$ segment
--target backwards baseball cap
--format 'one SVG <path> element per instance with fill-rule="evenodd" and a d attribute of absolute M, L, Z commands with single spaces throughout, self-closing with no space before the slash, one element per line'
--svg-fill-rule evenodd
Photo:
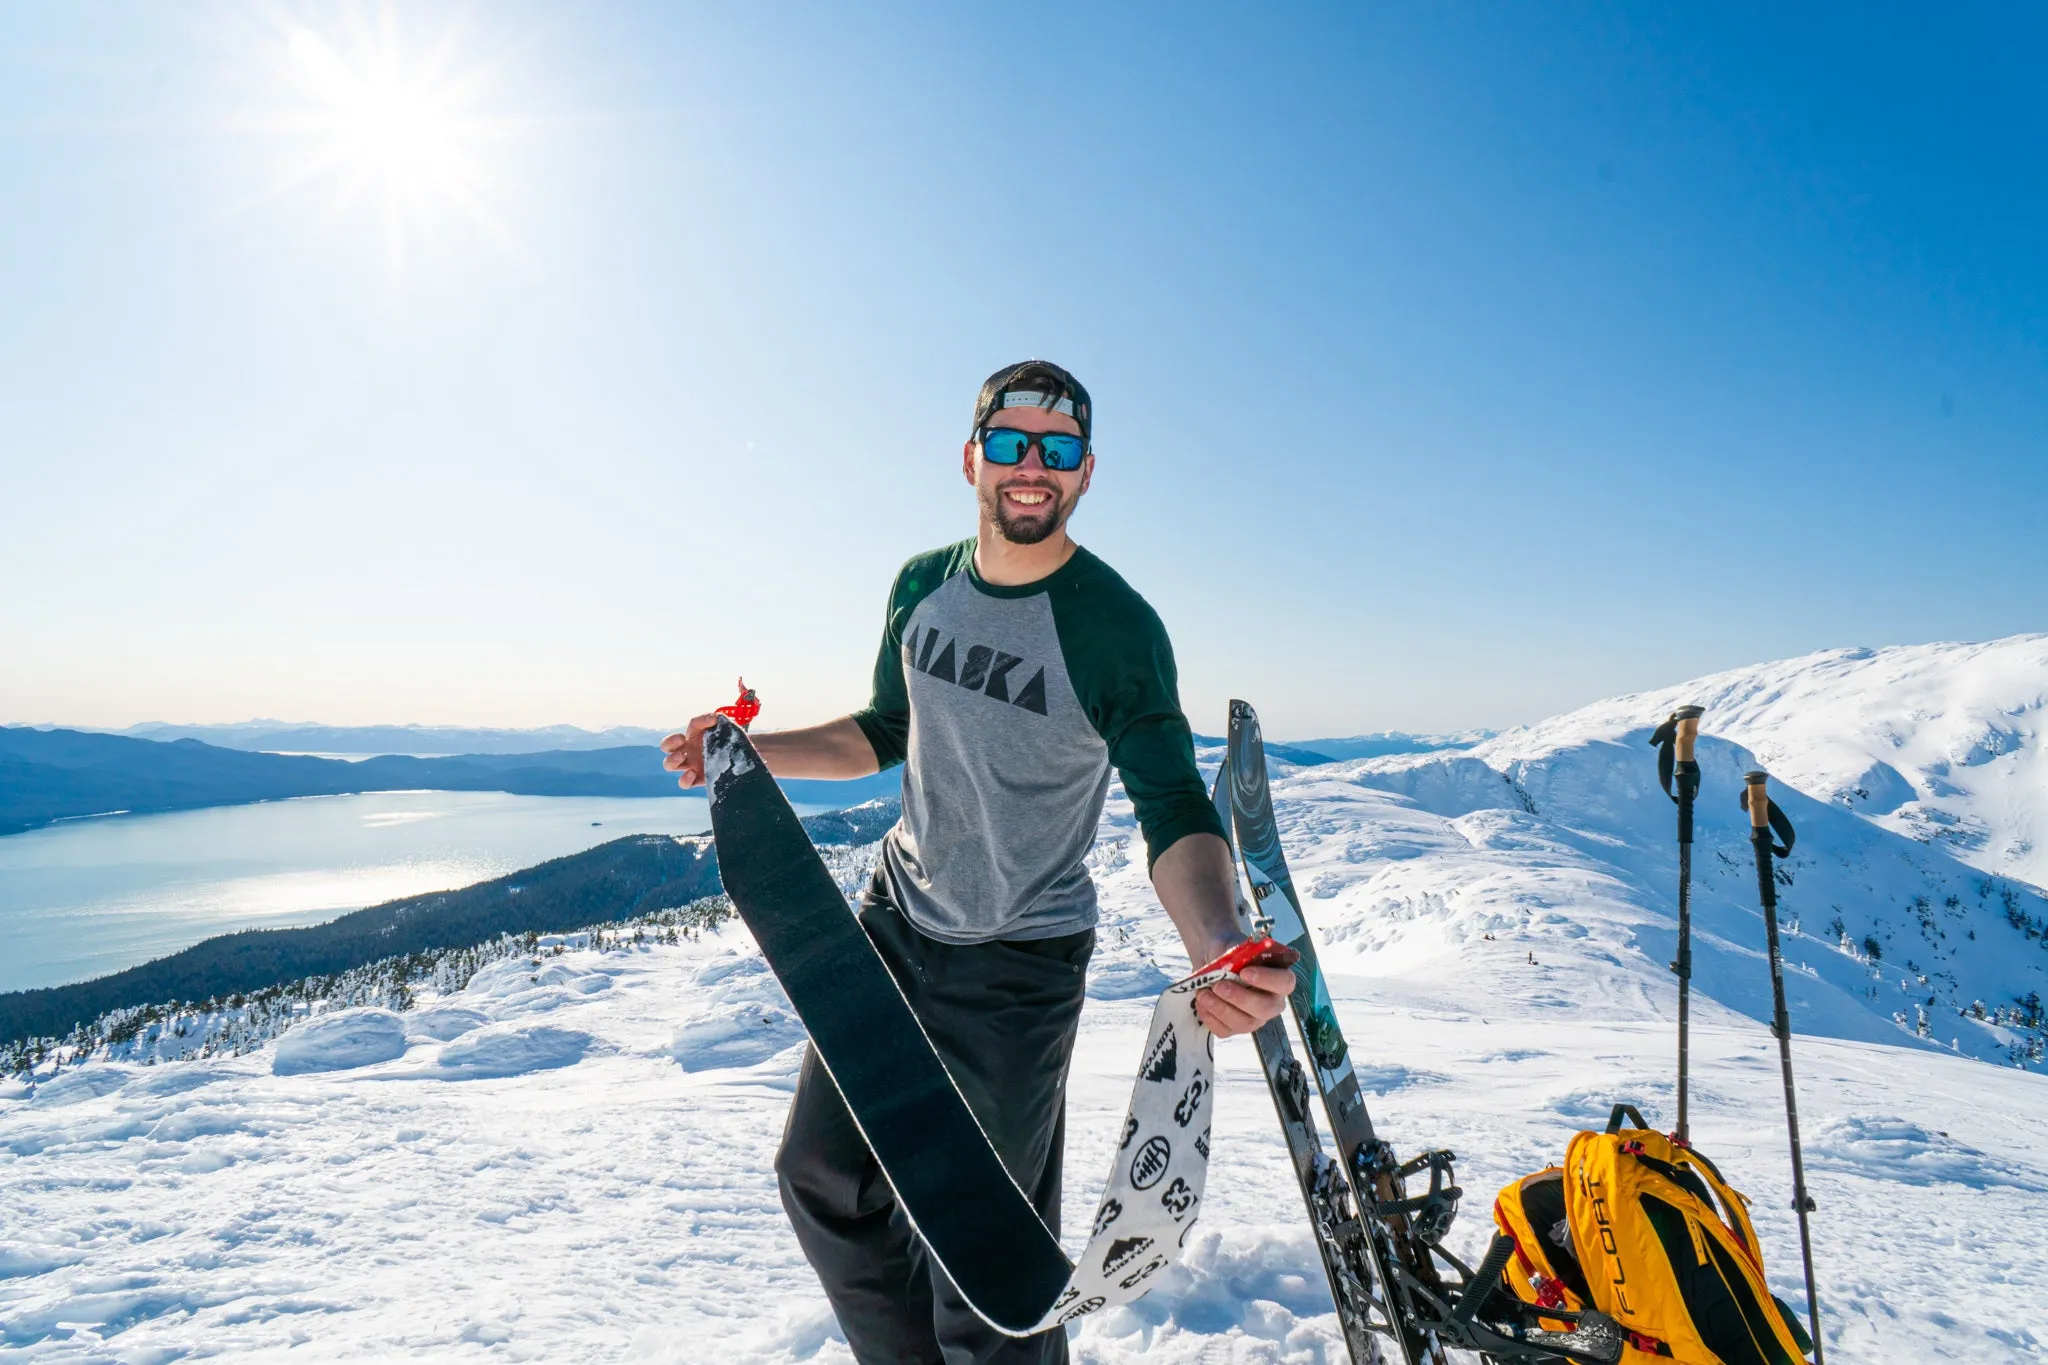
<path fill-rule="evenodd" d="M 1011 407 L 1033 406 L 1066 414 L 1078 423 L 1083 440 L 1092 446 L 1092 409 L 1088 391 L 1069 371 L 1047 361 L 1030 360 L 1005 367 L 989 377 L 981 387 L 975 410 L 972 434 L 975 438 L 1000 410 Z"/>

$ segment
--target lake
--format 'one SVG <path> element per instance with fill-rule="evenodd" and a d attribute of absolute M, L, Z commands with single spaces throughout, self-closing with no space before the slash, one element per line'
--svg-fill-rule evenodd
<path fill-rule="evenodd" d="M 0 837 L 0 991 L 53 985 L 102 976 L 181 949 L 209 936 L 250 927 L 278 928 L 311 924 L 394 898 L 463 886 L 633 833 L 697 834 L 708 830 L 708 805 L 700 795 L 665 798 L 546 797 L 423 791 L 306 798 L 161 814 L 96 818 Z"/>

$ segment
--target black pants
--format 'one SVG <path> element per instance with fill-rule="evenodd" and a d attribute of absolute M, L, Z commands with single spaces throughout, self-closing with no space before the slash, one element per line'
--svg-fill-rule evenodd
<path fill-rule="evenodd" d="M 1066 1079 L 1076 1036 L 1093 931 L 1043 940 L 951 945 L 921 935 L 890 902 L 880 876 L 865 892 L 862 922 L 1006 1167 L 1051 1229 L 1058 1232 Z M 814 1050 L 807 1050 L 776 1165 L 783 1204 L 857 1361 L 871 1365 L 1065 1365 L 1067 1340 L 1061 1328 L 1021 1339 L 1006 1337 L 980 1319 L 924 1250 Z"/>

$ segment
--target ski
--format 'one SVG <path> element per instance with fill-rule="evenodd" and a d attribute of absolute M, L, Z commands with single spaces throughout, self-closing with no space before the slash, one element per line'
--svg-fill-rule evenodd
<path fill-rule="evenodd" d="M 1347 1208 L 1342 1171 L 1323 1149 L 1311 1107 L 1309 1081 L 1289 1041 L 1284 1018 L 1273 1018 L 1251 1035 L 1266 1079 L 1318 1250 L 1352 1365 L 1380 1365 L 1384 1358 L 1372 1333 L 1373 1312 L 1387 1313 L 1373 1299 L 1373 1273 L 1364 1225 Z M 1224 758 L 1211 793 L 1231 848 L 1234 873 L 1237 866 L 1236 840 L 1231 836 L 1230 759 Z M 1272 927 L 1246 900 L 1242 878 L 1233 878 L 1240 928 L 1250 936 L 1268 936 Z"/>
<path fill-rule="evenodd" d="M 1072 1271 L 1058 1242 L 1005 1169 L 779 788 L 738 727 L 723 719 L 705 737 L 706 782 L 722 883 L 788 996 L 918 1231 L 977 1311 L 997 1326 L 1014 1330 L 1037 1323 Z M 840 1046 L 843 1039 L 861 1039 L 860 1047 Z"/>
<path fill-rule="evenodd" d="M 1276 1040 L 1266 1036 L 1278 1019 L 1254 1034 L 1303 1188 L 1353 1365 L 1380 1365 L 1386 1358 L 1364 1332 L 1387 1336 L 1401 1365 L 1449 1365 L 1451 1349 L 1474 1352 L 1491 1365 L 1614 1365 L 1622 1356 L 1627 1334 L 1604 1313 L 1530 1308 L 1517 1302 L 1501 1280 L 1515 1245 L 1510 1237 L 1496 1233 L 1478 1267 L 1468 1266 L 1442 1246 L 1463 1193 L 1453 1182 L 1453 1154 L 1439 1149 L 1401 1163 L 1373 1127 L 1280 844 L 1257 717 L 1250 705 L 1232 701 L 1227 755 L 1218 785 L 1228 790 L 1236 850 L 1255 898 L 1250 924 L 1298 952 L 1290 1010 L 1312 1064 L 1338 1160 L 1323 1156 L 1307 1100 L 1307 1080 L 1280 1030 Z M 1429 1189 L 1410 1197 L 1404 1183 L 1426 1171 Z"/>
<path fill-rule="evenodd" d="M 1362 1226 L 1363 1261 L 1377 1294 L 1370 1297 L 1403 1365 L 1441 1365 L 1449 1359 L 1413 1298 L 1416 1288 L 1434 1288 L 1441 1304 L 1441 1286 L 1426 1247 L 1413 1244 L 1440 1236 L 1455 1212 L 1458 1189 L 1447 1184 L 1452 1154 L 1432 1152 L 1403 1168 L 1375 1132 L 1281 846 L 1270 795 L 1264 747 L 1256 713 L 1246 702 L 1231 701 L 1227 759 L 1232 825 L 1259 914 L 1272 925 L 1271 936 L 1299 952 L 1291 1010 L 1311 1062 L 1337 1153 L 1336 1170 L 1321 1177 L 1334 1202 Z M 1406 1199 L 1402 1186 L 1405 1176 L 1428 1168 L 1432 1191 L 1420 1200 Z"/>

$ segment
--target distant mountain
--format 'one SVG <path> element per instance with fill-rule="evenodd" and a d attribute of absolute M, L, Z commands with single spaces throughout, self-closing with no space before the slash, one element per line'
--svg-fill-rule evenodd
<path fill-rule="evenodd" d="M 1314 766 L 1337 761 L 1332 755 L 1303 746 L 1268 741 L 1264 746 L 1267 757 L 1299 766 Z M 1200 755 L 1200 751 L 1227 747 L 1227 737 L 1196 734 L 1191 737 Z"/>
<path fill-rule="evenodd" d="M 255 720 L 231 724 L 185 725 L 149 722 L 106 733 L 162 741 L 192 738 L 214 746 L 245 751 L 338 756 L 403 755 L 407 756 L 506 755 L 569 750 L 590 750 L 659 743 L 666 731 L 628 727 L 589 731 L 569 724 L 528 729 L 445 727 L 417 725 L 336 726 L 268 720 Z"/>
<path fill-rule="evenodd" d="M 1327 761 L 1344 761 L 1404 754 L 1467 750 L 1491 738 L 1495 732 L 1486 730 L 1471 730 L 1449 734 L 1414 734 L 1391 731 L 1345 737 L 1302 740 L 1293 747 L 1328 756 Z"/>
<path fill-rule="evenodd" d="M 1839 649 L 1731 670 L 1676 687 L 1617 700 L 1549 724 L 1650 715 L 1687 702 L 1707 708 L 1701 730 L 1744 745 L 1778 778 L 1894 833 L 1934 847 L 1982 871 L 2048 887 L 2048 682 L 2048 634 L 2027 634 L 1987 642 Z"/>
<path fill-rule="evenodd" d="M 529 731 L 410 726 L 336 727 L 256 721 L 220 726 L 141 725 L 124 734 L 52 728 L 0 727 L 0 836 L 67 819 L 116 813 L 150 813 L 298 797 L 398 790 L 494 791 L 537 796 L 665 797 L 683 795 L 653 749 L 663 732 L 619 728 L 596 733 L 564 725 Z M 1305 767 L 1358 758 L 1467 749 L 1489 736 L 1476 731 L 1452 735 L 1411 735 L 1394 732 L 1266 746 L 1272 758 Z M 892 770 L 847 782 L 791 780 L 781 783 L 792 802 L 835 809 L 900 794 L 900 772 Z M 530 745 L 541 739 L 559 741 L 557 748 L 508 750 L 491 746 Z M 1224 744 L 1219 737 L 1195 736 L 1204 747 Z M 358 760 L 315 756 L 378 753 Z"/>
<path fill-rule="evenodd" d="M 1551 940 L 1532 955 L 1522 992 L 1585 1013 L 1667 1000 L 1675 941 L 1675 821 L 1646 739 L 1682 703 L 1705 706 L 1697 757 L 1704 772 L 1693 855 L 1694 991 L 1761 1020 L 1772 1010 L 1747 818 L 1738 804 L 1745 771 L 1763 765 L 1773 774 L 1772 797 L 1798 829 L 1793 855 L 1777 863 L 1789 1007 L 1799 1030 L 1878 1040 L 1912 1038 L 1990 1060 L 2041 1062 L 2048 983 L 2048 907 L 2037 849 L 2048 837 L 2041 716 L 2048 707 L 2048 635 L 1981 643 L 1829 651 L 1747 667 L 1606 701 L 1503 734 L 1467 750 L 1386 756 L 1292 773 L 1275 782 L 1277 799 L 1315 813 L 1291 826 L 1290 862 L 1332 944 L 1410 965 L 1440 954 L 1462 969 L 1489 941 L 1534 934 Z"/>
<path fill-rule="evenodd" d="M 236 750 L 185 739 L 164 742 L 76 731 L 0 727 L 0 836 L 71 818 L 120 812 L 148 813 L 296 797 L 398 790 L 492 791 L 543 796 L 669 797 L 683 795 L 651 746 L 506 755 L 482 754 L 430 759 L 386 755 L 357 762 Z M 789 781 L 782 785 L 793 801 L 808 805 L 845 806 L 900 792 L 900 774 L 893 770 L 850 782 Z"/>
<path fill-rule="evenodd" d="M 235 723 L 182 725 L 151 721 L 112 731 L 83 731 L 162 741 L 189 739 L 239 751 L 340 757 L 399 756 L 428 757 L 535 754 L 544 752 L 589 751 L 657 744 L 667 730 L 614 726 L 597 732 L 566 724 L 528 729 L 410 725 L 341 726 L 259 719 Z M 1384 732 L 1267 746 L 1279 757 L 1299 765 L 1396 754 L 1468 748 L 1493 736 L 1491 731 L 1477 730 L 1441 735 Z M 1198 743 L 1221 744 L 1221 737 L 1196 736 Z"/>

